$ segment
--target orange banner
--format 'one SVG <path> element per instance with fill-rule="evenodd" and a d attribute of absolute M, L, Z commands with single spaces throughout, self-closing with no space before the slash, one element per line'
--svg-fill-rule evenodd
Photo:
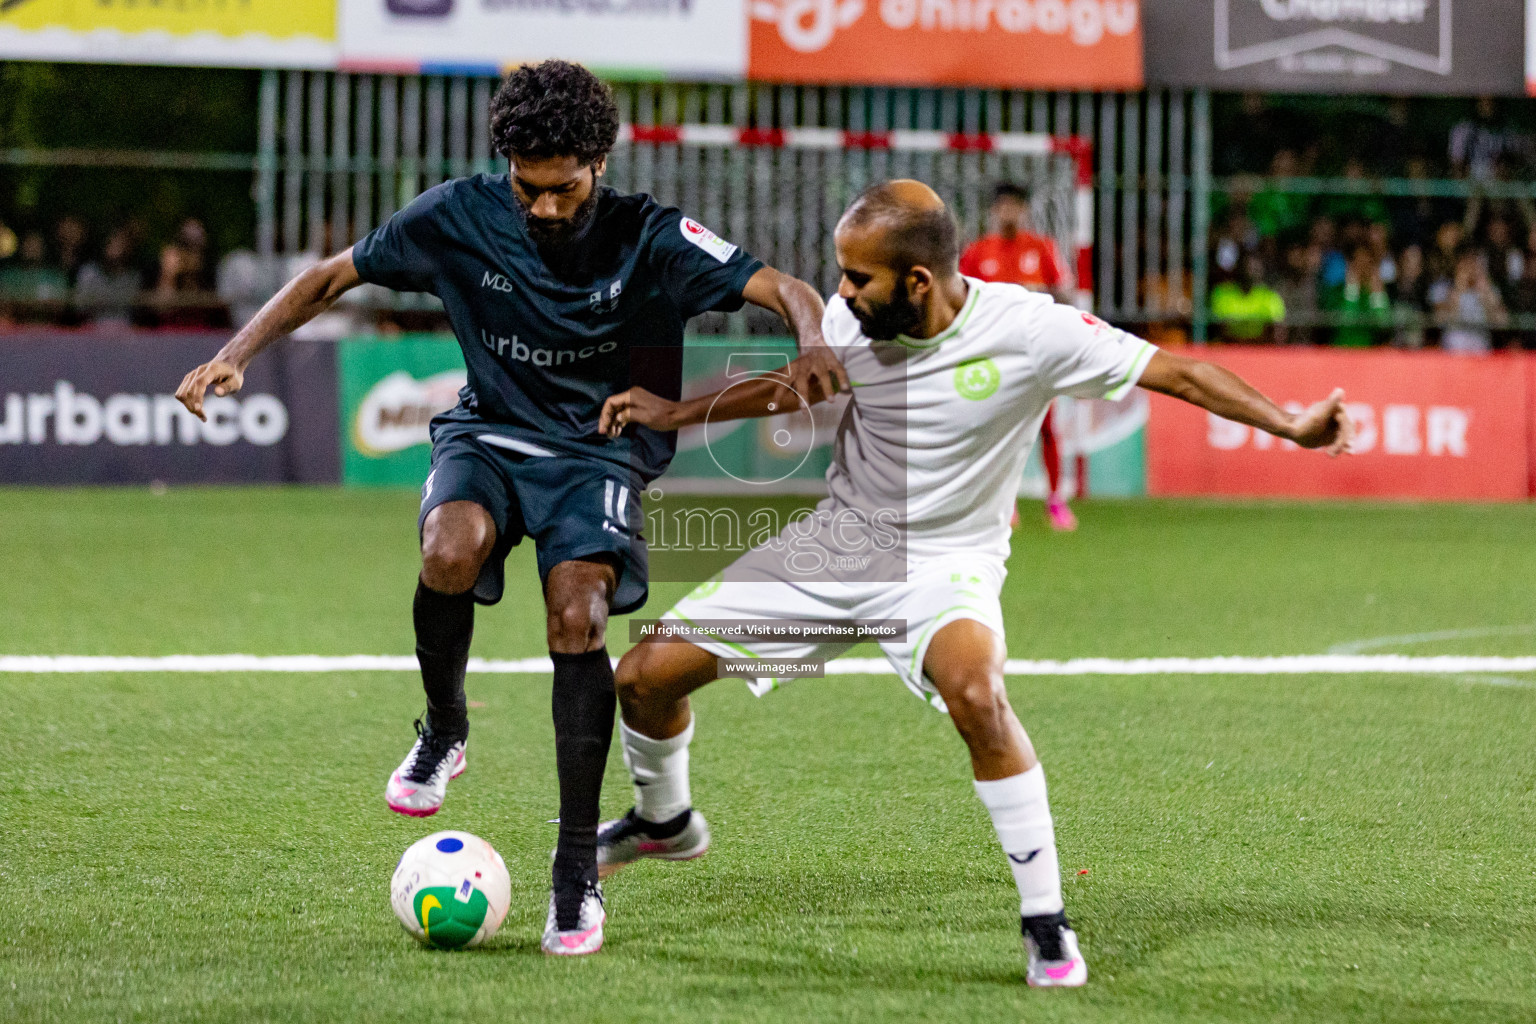
<path fill-rule="evenodd" d="M 1111 90 L 1140 89 L 1143 83 L 1140 0 L 750 0 L 749 77 L 757 80 L 809 82 Z"/>
<path fill-rule="evenodd" d="M 1536 387 L 1527 377 L 1534 362 L 1518 355 L 1472 358 L 1436 353 L 1216 347 L 1200 350 L 1200 357 L 1227 367 L 1288 408 L 1297 409 L 1327 396 L 1334 387 L 1343 387 L 1358 430 L 1355 454 L 1333 460 L 1170 398 L 1153 395 L 1148 430 L 1148 481 L 1150 494 L 1520 501 L 1530 496 L 1533 467 L 1530 438 Z"/>

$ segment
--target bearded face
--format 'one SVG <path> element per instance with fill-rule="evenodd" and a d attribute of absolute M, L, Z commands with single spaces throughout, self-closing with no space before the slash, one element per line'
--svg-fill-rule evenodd
<path fill-rule="evenodd" d="M 862 298 L 855 300 L 849 305 L 864 334 L 872 340 L 883 341 L 894 340 L 897 336 L 911 333 L 921 325 L 923 317 L 921 308 L 912 300 L 905 278 L 901 277 L 895 284 L 891 297 L 883 303 L 869 302 Z"/>
<path fill-rule="evenodd" d="M 529 236 L 541 250 L 557 252 L 568 246 L 583 234 L 594 218 L 599 200 L 599 190 L 593 186 L 588 196 L 565 218 L 548 218 L 536 216 L 520 202 L 515 205 L 523 217 L 525 228 Z"/>

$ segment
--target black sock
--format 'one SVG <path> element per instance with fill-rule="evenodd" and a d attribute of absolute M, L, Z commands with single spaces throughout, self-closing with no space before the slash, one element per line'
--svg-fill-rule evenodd
<path fill-rule="evenodd" d="M 1064 958 L 1061 940 L 1061 929 L 1071 927 L 1063 910 L 1055 913 L 1021 918 L 1021 931 L 1034 939 L 1042 957 L 1048 960 L 1060 960 Z"/>
<path fill-rule="evenodd" d="M 413 616 L 416 638 L 416 651 L 427 699 L 429 728 L 436 733 L 463 739 L 468 733 L 467 706 L 464 687 L 465 673 L 473 631 L 474 603 L 471 593 L 449 595 L 434 591 L 419 580 L 413 604 Z"/>
<path fill-rule="evenodd" d="M 606 649 L 579 654 L 551 653 L 554 666 L 552 704 L 560 794 L 560 821 L 553 877 L 557 889 L 596 878 L 596 831 L 599 819 L 601 789 L 614 727 L 616 703 L 613 671 Z M 579 903 L 570 909 L 579 911 Z"/>

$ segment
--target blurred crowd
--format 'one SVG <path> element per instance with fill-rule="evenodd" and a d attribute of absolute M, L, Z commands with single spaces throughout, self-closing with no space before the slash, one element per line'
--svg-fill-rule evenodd
<path fill-rule="evenodd" d="M 43 325 L 77 328 L 220 329 L 243 326 L 286 281 L 331 252 L 330 231 L 321 250 L 265 260 L 249 249 L 238 248 L 215 258 L 205 226 L 196 218 L 182 219 L 171 238 L 152 245 L 140 221 L 132 220 L 96 232 L 79 217 L 65 216 L 49 232 L 31 230 L 18 234 L 0 223 L 0 327 Z M 372 285 L 350 291 L 333 309 L 302 328 L 298 336 L 321 339 L 366 332 L 399 330 L 402 315 L 387 310 Z"/>
<path fill-rule="evenodd" d="M 1527 109 L 1485 99 L 1456 107 L 1397 98 L 1318 103 L 1314 97 L 1227 96 L 1217 117 L 1214 168 L 1219 185 L 1211 212 L 1209 311 L 1214 339 L 1236 342 L 1443 349 L 1464 354 L 1536 345 L 1536 202 L 1499 185 L 1536 178 L 1536 120 Z M 11 230 L 0 223 L 0 326 L 50 325 L 75 328 L 224 329 L 242 326 L 285 281 L 333 251 L 329 224 L 310 252 L 264 260 L 247 247 L 215 254 L 203 222 L 186 217 L 165 237 L 152 238 L 139 219 L 95 225 L 66 215 L 46 229 Z M 309 338 L 442 329 L 442 312 L 429 303 L 417 308 L 370 285 L 350 292 L 330 311 L 301 330 Z M 988 276 L 1006 265 L 1038 286 L 1071 298 L 1071 267 L 1025 231 L 1019 239 L 995 237 L 971 254 L 967 272 Z M 1169 294 L 1169 277 L 1143 279 L 1143 303 L 1174 315 L 1144 328 L 1159 343 L 1187 340 L 1193 312 L 1186 266 L 1181 295 Z M 992 235 L 997 235 L 998 205 L 1029 211 L 1028 192 L 1008 185 L 995 198 Z"/>
<path fill-rule="evenodd" d="M 1210 310 L 1216 336 L 1229 341 L 1441 349 L 1470 354 L 1536 343 L 1536 329 L 1536 205 L 1528 199 L 1494 199 L 1485 194 L 1490 183 L 1531 178 L 1536 141 L 1503 125 L 1494 100 L 1479 100 L 1473 113 L 1439 137 L 1444 151 L 1434 152 L 1410 126 L 1407 101 L 1391 101 L 1383 117 L 1356 119 L 1353 139 L 1337 140 L 1332 167 L 1324 153 L 1329 135 L 1293 123 L 1258 99 L 1247 99 L 1244 113 L 1252 125 L 1239 150 L 1225 153 L 1231 185 L 1214 212 L 1210 257 L 1211 283 Z M 1422 196 L 1385 196 L 1369 184 L 1383 177 L 1427 183 Z M 1428 183 L 1437 178 L 1467 182 L 1470 198 L 1438 197 Z M 1300 191 L 1294 178 L 1342 177 L 1346 186 L 1322 192 Z M 1262 175 L 1247 170 L 1262 160 L 1266 166 Z"/>

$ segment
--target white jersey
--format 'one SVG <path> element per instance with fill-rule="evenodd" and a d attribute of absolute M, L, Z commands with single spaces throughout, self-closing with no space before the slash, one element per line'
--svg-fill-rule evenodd
<path fill-rule="evenodd" d="M 1156 350 L 1152 345 L 1079 310 L 1019 286 L 965 278 L 969 295 L 950 328 L 934 338 L 871 341 L 840 296 L 828 303 L 823 321 L 824 338 L 842 357 L 855 391 L 837 435 L 834 459 L 827 478 L 831 509 L 898 510 L 888 521 L 906 534 L 908 558 L 915 562 L 958 554 L 1006 559 L 1009 550 L 1010 518 L 1023 468 L 1050 402 L 1058 396 L 1117 399 L 1133 388 Z"/>

